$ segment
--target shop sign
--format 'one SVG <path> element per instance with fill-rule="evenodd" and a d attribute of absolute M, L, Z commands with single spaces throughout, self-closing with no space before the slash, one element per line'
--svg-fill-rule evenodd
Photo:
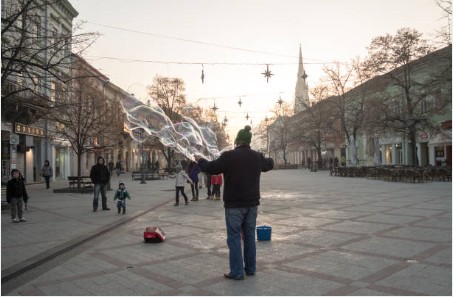
<path fill-rule="evenodd" d="M 24 134 L 41 137 L 44 137 L 44 129 L 27 125 L 16 123 L 15 126 L 15 133 Z"/>

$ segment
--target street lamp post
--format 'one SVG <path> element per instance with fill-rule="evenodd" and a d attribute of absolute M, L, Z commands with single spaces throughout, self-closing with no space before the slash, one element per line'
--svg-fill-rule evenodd
<path fill-rule="evenodd" d="M 269 120 L 267 116 L 265 117 L 266 133 L 266 151 L 267 157 L 270 157 L 269 146 L 269 127 L 268 122 Z"/>
<path fill-rule="evenodd" d="M 143 136 L 144 131 L 142 130 L 140 134 L 141 138 L 141 180 L 140 184 L 146 184 L 145 177 L 144 168 L 145 170 L 144 157 L 144 134 Z"/>

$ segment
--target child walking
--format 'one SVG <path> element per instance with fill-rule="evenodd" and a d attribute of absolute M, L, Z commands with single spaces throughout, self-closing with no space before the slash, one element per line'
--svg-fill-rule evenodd
<path fill-rule="evenodd" d="M 11 204 L 11 217 L 13 223 L 26 222 L 26 220 L 23 216 L 23 208 L 24 200 L 28 202 L 28 194 L 26 190 L 24 180 L 20 178 L 20 173 L 18 169 L 12 169 L 11 173 L 12 179 L 8 181 L 7 186 L 7 202 Z"/>
<path fill-rule="evenodd" d="M 127 197 L 130 201 L 131 198 L 128 192 L 125 187 L 125 184 L 122 182 L 119 183 L 119 188 L 115 193 L 114 198 L 114 202 L 117 198 L 118 200 L 117 204 L 118 214 L 120 214 L 122 208 L 122 213 L 125 214 L 126 212 L 126 199 Z"/>
<path fill-rule="evenodd" d="M 211 175 L 211 183 L 213 186 L 212 196 L 212 200 L 220 200 L 221 184 L 222 186 L 223 179 L 221 174 L 217 174 L 219 175 Z"/>
<path fill-rule="evenodd" d="M 182 166 L 178 164 L 176 167 L 177 174 L 176 175 L 176 204 L 175 202 L 174 206 L 178 206 L 179 204 L 179 195 L 180 191 L 182 195 L 183 196 L 185 201 L 185 205 L 188 205 L 189 203 L 188 199 L 184 191 L 185 182 L 187 181 L 191 184 L 193 184 L 192 180 L 190 178 L 187 174 L 182 168 Z"/>

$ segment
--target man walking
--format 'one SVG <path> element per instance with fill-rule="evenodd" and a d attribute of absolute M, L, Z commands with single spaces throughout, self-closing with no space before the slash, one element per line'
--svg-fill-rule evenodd
<path fill-rule="evenodd" d="M 90 176 L 91 179 L 94 184 L 93 212 L 97 212 L 98 204 L 99 193 L 101 193 L 102 199 L 102 210 L 111 210 L 107 206 L 106 187 L 108 184 L 110 179 L 110 175 L 109 170 L 106 165 L 104 165 L 105 162 L 103 157 L 98 157 L 97 164 L 93 165 L 91 169 Z"/>
<path fill-rule="evenodd" d="M 261 172 L 266 172 L 273 169 L 274 161 L 270 158 L 265 158 L 264 155 L 251 149 L 250 145 L 252 134 L 250 131 L 251 127 L 247 125 L 239 131 L 235 140 L 235 149 L 225 152 L 217 159 L 210 162 L 198 156 L 195 157 L 202 171 L 211 174 L 224 174 L 224 192 L 223 196 L 225 211 L 225 216 L 227 232 L 227 242 L 229 249 L 229 260 L 230 272 L 223 274 L 227 278 L 237 280 L 244 280 L 244 274 L 251 276 L 255 274 L 256 270 L 256 252 L 255 237 L 256 221 L 260 196 L 260 178 Z M 242 254 L 241 241 L 241 232 L 244 232 L 244 251 Z"/>

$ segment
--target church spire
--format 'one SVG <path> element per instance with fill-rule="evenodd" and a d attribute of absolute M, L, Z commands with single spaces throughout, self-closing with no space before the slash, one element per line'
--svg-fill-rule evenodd
<path fill-rule="evenodd" d="M 306 80 L 308 76 L 305 71 L 303 63 L 302 50 L 300 44 L 299 51 L 299 66 L 297 76 L 297 80 L 295 92 L 294 113 L 296 114 L 306 109 L 307 106 L 309 106 L 308 85 L 307 86 Z"/>

